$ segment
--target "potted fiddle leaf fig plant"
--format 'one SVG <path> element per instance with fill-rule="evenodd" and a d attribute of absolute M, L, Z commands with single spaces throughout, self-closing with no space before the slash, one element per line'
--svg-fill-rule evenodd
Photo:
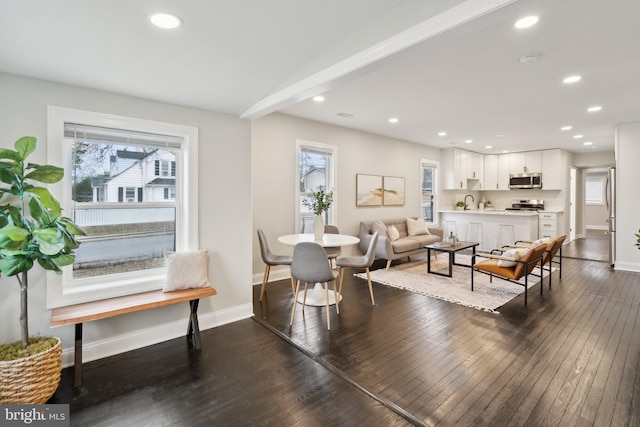
<path fill-rule="evenodd" d="M 55 166 L 30 163 L 26 160 L 36 149 L 36 137 L 22 137 L 14 145 L 15 150 L 0 148 L 0 276 L 16 276 L 20 292 L 20 314 L 19 319 L 21 340 L 0 345 L 0 376 L 2 380 L 0 390 L 0 403 L 45 403 L 55 391 L 60 380 L 61 364 L 61 340 L 54 337 L 30 337 L 28 325 L 28 272 L 38 263 L 42 268 L 62 274 L 61 267 L 72 264 L 75 258 L 74 251 L 79 245 L 76 237 L 85 233 L 70 219 L 63 216 L 60 204 L 47 188 L 40 185 L 56 183 L 63 178 L 64 170 Z"/>

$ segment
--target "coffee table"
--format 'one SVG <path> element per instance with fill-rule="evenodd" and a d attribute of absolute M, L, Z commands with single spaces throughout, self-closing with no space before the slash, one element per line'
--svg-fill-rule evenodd
<path fill-rule="evenodd" d="M 455 254 L 460 251 L 471 248 L 472 250 L 472 254 L 476 254 L 476 247 L 480 244 L 477 242 L 460 242 L 455 246 L 442 242 L 432 244 L 424 246 L 427 250 L 427 272 L 433 274 L 439 275 L 447 277 L 452 277 L 453 269 L 453 265 L 468 267 L 471 265 L 455 263 Z M 431 270 L 431 251 L 447 253 L 449 254 L 448 274 Z"/>

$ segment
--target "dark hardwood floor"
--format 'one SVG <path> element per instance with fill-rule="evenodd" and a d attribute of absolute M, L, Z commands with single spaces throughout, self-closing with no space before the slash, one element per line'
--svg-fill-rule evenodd
<path fill-rule="evenodd" d="M 584 238 L 576 239 L 563 247 L 563 257 L 595 261 L 608 262 L 608 237 L 603 230 L 588 229 Z"/>
<path fill-rule="evenodd" d="M 257 302 L 258 286 L 254 286 L 255 321 L 247 320 L 203 332 L 203 351 L 187 351 L 184 338 L 85 364 L 85 394 L 74 398 L 71 388 L 71 371 L 65 368 L 61 385 L 51 402 L 71 403 L 72 425 L 335 425 L 542 426 L 640 426 L 640 274 L 610 270 L 605 263 L 564 259 L 562 281 L 555 271 L 552 290 L 546 289 L 543 297 L 534 289 L 525 308 L 522 295 L 501 308 L 499 315 L 483 312 L 374 283 L 376 306 L 371 305 L 365 280 L 347 277 L 339 316 L 332 307 L 331 332 L 327 331 L 324 307 L 306 307 L 290 329 L 291 289 L 288 281 L 272 282 L 262 303 Z"/>

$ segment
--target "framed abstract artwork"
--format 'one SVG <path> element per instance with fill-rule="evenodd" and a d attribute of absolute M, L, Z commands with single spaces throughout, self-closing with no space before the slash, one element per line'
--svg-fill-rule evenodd
<path fill-rule="evenodd" d="M 356 206 L 382 206 L 383 190 L 383 177 L 378 175 L 356 174 Z"/>
<path fill-rule="evenodd" d="M 397 177 L 383 176 L 383 206 L 399 206 L 405 204 L 405 177 Z"/>

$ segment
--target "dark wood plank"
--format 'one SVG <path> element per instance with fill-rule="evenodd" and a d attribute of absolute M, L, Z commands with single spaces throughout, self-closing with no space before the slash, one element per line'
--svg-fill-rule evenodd
<path fill-rule="evenodd" d="M 531 290 L 528 307 L 523 306 L 522 295 L 502 307 L 498 316 L 374 283 L 376 306 L 371 306 L 366 281 L 346 274 L 340 315 L 331 307 L 332 331 L 327 331 L 324 307 L 306 307 L 303 315 L 299 308 L 293 327 L 288 325 L 293 300 L 288 280 L 271 283 L 262 302 L 258 301 L 259 286 L 254 286 L 254 311 L 257 322 L 244 321 L 203 332 L 204 348 L 200 354 L 188 350 L 183 340 L 176 340 L 87 364 L 87 393 L 73 400 L 67 370 L 63 374 L 63 382 L 53 401 L 72 401 L 72 419 L 80 425 L 110 425 L 122 423 L 194 425 L 438 425 L 442 426 L 547 425 L 601 425 L 634 426 L 640 422 L 640 273 L 611 271 L 605 263 L 564 259 L 562 281 L 555 271 L 553 288 L 540 297 L 537 286 Z"/>

